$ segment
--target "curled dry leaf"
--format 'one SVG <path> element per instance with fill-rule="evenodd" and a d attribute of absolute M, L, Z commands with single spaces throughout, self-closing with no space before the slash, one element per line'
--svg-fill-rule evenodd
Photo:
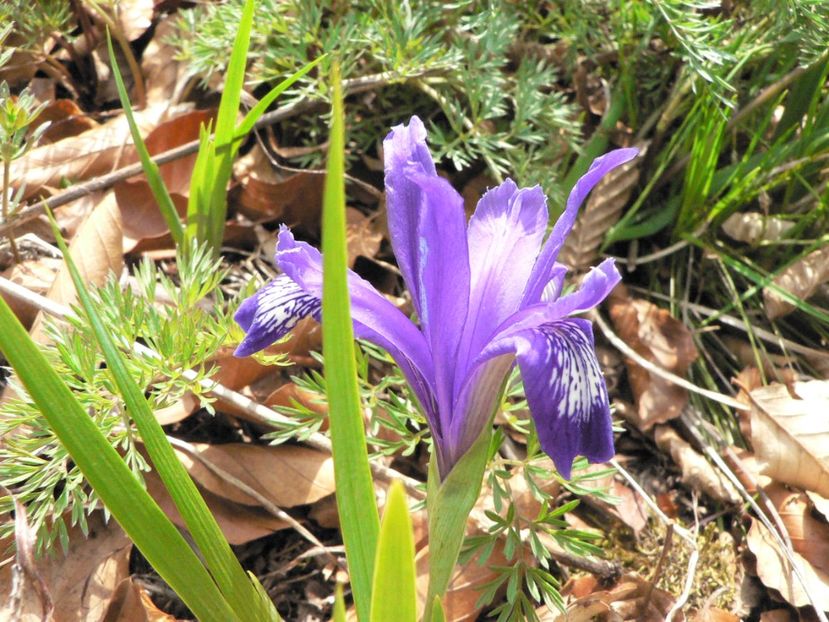
<path fill-rule="evenodd" d="M 773 281 L 774 285 L 802 300 L 806 300 L 814 294 L 818 287 L 829 280 L 829 245 L 811 253 L 783 270 Z M 762 290 L 767 315 L 769 319 L 774 319 L 785 315 L 795 309 L 795 306 L 770 287 L 766 287 Z"/>
<path fill-rule="evenodd" d="M 144 51 L 141 63 L 142 74 L 145 78 L 145 88 L 147 104 L 161 103 L 167 105 L 179 101 L 179 86 L 184 84 L 182 63 L 175 58 L 177 51 L 175 47 L 168 42 L 179 32 L 175 20 L 165 19 L 158 24 L 154 32 L 152 39 Z"/>
<path fill-rule="evenodd" d="M 593 265 L 601 245 L 608 230 L 618 222 L 623 209 L 627 204 L 633 191 L 639 182 L 640 174 L 641 158 L 637 158 L 609 172 L 597 185 L 590 194 L 585 206 L 580 212 L 571 233 L 566 239 L 561 251 L 560 260 L 575 271 L 582 271 Z M 647 148 L 646 144 L 639 147 L 643 155 Z"/>
<path fill-rule="evenodd" d="M 202 495 L 229 543 L 235 545 L 243 544 L 289 527 L 288 523 L 276 518 L 261 508 L 238 504 L 204 490 L 200 490 Z M 167 491 L 155 472 L 147 472 L 144 476 L 148 491 L 171 520 L 179 527 L 186 528 L 185 524 Z"/>
<path fill-rule="evenodd" d="M 814 517 L 811 512 L 806 494 L 791 491 L 780 484 L 774 484 L 764 490 L 778 511 L 794 548 L 794 559 L 808 586 L 809 592 L 822 610 L 829 611 L 829 524 Z M 757 559 L 756 567 L 758 576 L 766 586 L 777 590 L 786 601 L 796 607 L 808 606 L 810 599 L 797 578 L 787 558 L 779 549 L 775 540 L 759 519 L 753 519 L 747 538 L 748 547 Z"/>
<path fill-rule="evenodd" d="M 234 164 L 234 175 L 239 181 L 241 188 L 238 197 L 238 210 L 254 222 L 269 222 L 278 221 L 292 226 L 300 224 L 304 229 L 314 232 L 319 231 L 324 176 L 318 173 L 287 171 L 281 171 L 275 168 L 262 148 L 257 144 Z"/>
<path fill-rule="evenodd" d="M 85 536 L 78 526 L 69 529 L 69 548 L 65 556 L 60 550 L 52 556 L 43 556 L 37 560 L 37 568 L 49 591 L 54 607 L 52 621 L 57 622 L 85 622 L 102 619 L 112 599 L 116 586 L 129 575 L 129 556 L 132 544 L 114 520 L 105 523 L 99 511 L 89 517 L 89 537 Z M 0 584 L 3 596 L 0 605 L 0 619 L 11 620 L 16 619 L 9 607 L 11 564 L 0 567 Z M 27 585 L 23 590 L 21 620 L 41 620 L 41 614 L 39 601 L 32 587 Z"/>
<path fill-rule="evenodd" d="M 791 393 L 786 385 L 774 384 L 751 391 L 751 441 L 764 474 L 780 482 L 815 492 L 824 497 L 829 497 L 829 395 L 829 381 L 795 382 Z"/>
<path fill-rule="evenodd" d="M 334 492 L 333 460 L 330 454 L 303 447 L 283 445 L 265 446 L 236 443 L 217 445 L 194 443 L 192 445 L 198 456 L 176 449 L 180 459 L 196 482 L 212 493 L 239 504 L 258 506 L 260 502 L 241 490 L 235 485 L 213 472 L 208 465 L 217 467 L 256 491 L 279 508 L 288 508 L 312 503 Z"/>
<path fill-rule="evenodd" d="M 114 193 L 107 192 L 81 225 L 69 246 L 70 252 L 84 281 L 90 285 L 101 286 L 111 274 L 120 275 L 123 267 L 121 219 Z M 76 292 L 70 275 L 66 266 L 62 265 L 49 290 L 47 297 L 54 301 L 67 306 L 75 302 Z M 36 320 L 31 332 L 34 339 L 43 341 L 45 337 L 42 328 L 42 313 Z"/>
<path fill-rule="evenodd" d="M 645 300 L 631 298 L 623 286 L 619 286 L 612 293 L 610 299 L 610 317 L 621 338 L 643 357 L 680 376 L 684 376 L 698 355 L 690 331 L 667 311 Z M 679 416 L 687 401 L 686 390 L 644 369 L 631 360 L 626 360 L 630 383 L 637 405 L 633 423 L 643 430 L 647 430 L 655 424 L 662 423 Z"/>
<path fill-rule="evenodd" d="M 727 235 L 735 240 L 751 244 L 766 241 L 776 241 L 782 239 L 789 230 L 794 226 L 793 222 L 778 217 L 766 215 L 756 212 L 733 213 L 722 223 L 722 229 Z"/>
<path fill-rule="evenodd" d="M 357 257 L 360 256 L 372 259 L 377 255 L 384 235 L 376 225 L 376 219 L 367 217 L 358 210 L 353 208 L 346 208 L 346 234 L 348 265 L 353 268 Z"/>
<path fill-rule="evenodd" d="M 726 504 L 736 504 L 740 502 L 741 498 L 730 482 L 723 476 L 700 454 L 672 428 L 666 425 L 659 425 L 654 428 L 654 438 L 657 445 L 662 451 L 668 453 L 680 468 L 682 481 L 693 489 L 704 493 L 713 499 Z"/>
<path fill-rule="evenodd" d="M 12 163 L 11 175 L 15 188 L 25 185 L 23 198 L 30 197 L 45 187 L 57 187 L 67 180 L 77 182 L 108 173 L 137 160 L 126 118 L 122 115 L 113 120 L 75 136 L 36 148 Z M 144 135 L 159 123 L 167 106 L 153 105 L 135 113 L 136 122 Z"/>
<path fill-rule="evenodd" d="M 124 253 L 174 246 L 168 227 L 159 209 L 145 176 L 141 175 L 116 184 L 114 188 L 123 220 L 124 234 Z M 191 111 L 163 123 L 149 133 L 145 141 L 150 154 L 155 155 L 198 139 L 201 126 L 207 124 L 216 114 L 212 111 Z M 187 202 L 192 172 L 197 156 L 193 154 L 159 166 L 162 178 L 180 215 L 186 214 Z"/>
<path fill-rule="evenodd" d="M 49 103 L 40 114 L 33 125 L 32 129 L 48 122 L 49 126 L 44 132 L 40 140 L 40 145 L 54 143 L 75 136 L 99 126 L 99 124 L 83 112 L 73 100 L 67 99 L 57 99 Z"/>
<path fill-rule="evenodd" d="M 116 588 L 111 601 L 102 622 L 178 622 L 178 619 L 158 609 L 152 601 L 146 591 L 130 577 L 126 577 Z"/>
<path fill-rule="evenodd" d="M 551 612 L 544 608 L 538 610 L 541 622 L 592 622 L 597 619 L 618 622 L 662 622 L 675 602 L 675 598 L 669 593 L 652 585 L 649 581 L 633 573 L 629 573 L 623 576 L 617 584 L 610 589 L 594 591 L 587 595 L 571 600 L 567 593 L 568 601 L 566 605 L 566 613 Z M 686 618 L 679 612 L 672 618 L 678 622 Z"/>

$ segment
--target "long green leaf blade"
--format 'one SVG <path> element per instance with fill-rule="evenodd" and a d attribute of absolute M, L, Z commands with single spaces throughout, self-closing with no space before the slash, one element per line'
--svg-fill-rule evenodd
<path fill-rule="evenodd" d="M 212 189 L 208 218 L 209 226 L 207 240 L 213 250 L 217 251 L 221 245 L 225 221 L 227 205 L 226 200 L 227 184 L 232 173 L 233 147 L 237 119 L 246 70 L 247 58 L 254 13 L 254 0 L 246 0 L 227 70 L 224 87 L 218 111 L 214 138 L 215 152 L 215 159 L 211 177 Z"/>
<path fill-rule="evenodd" d="M 359 619 L 368 622 L 371 597 L 371 587 L 379 521 L 367 453 L 364 427 L 360 405 L 346 268 L 344 157 L 344 117 L 339 68 L 335 62 L 332 71 L 333 111 L 323 203 L 323 291 L 322 314 L 323 346 L 330 415 L 330 428 L 335 468 L 336 497 L 354 597 Z"/>
<path fill-rule="evenodd" d="M 416 622 L 416 587 L 415 552 L 411 519 L 403 486 L 399 481 L 394 481 L 389 490 L 379 535 L 372 590 L 371 622 Z"/>
<path fill-rule="evenodd" d="M 200 620 L 220 622 L 238 619 L 198 558 L 179 532 L 135 477 L 43 355 L 3 299 L 0 296 L 0 348 L 34 401 L 101 500 L 149 562 Z"/>
<path fill-rule="evenodd" d="M 272 606 L 262 600 L 239 563 L 207 505 L 187 472 L 176 456 L 142 391 L 130 374 L 122 355 L 116 346 L 99 314 L 56 224 L 52 221 L 55 237 L 62 251 L 82 305 L 130 415 L 134 421 L 152 462 L 193 537 L 221 591 L 241 619 L 256 622 L 275 618 Z"/>
<path fill-rule="evenodd" d="M 274 87 L 264 96 L 259 101 L 245 116 L 243 120 L 236 129 L 234 146 L 237 150 L 239 141 L 247 135 L 253 128 L 256 122 L 273 102 L 280 95 L 288 88 L 321 62 L 327 55 L 324 54 L 308 63 L 292 75 L 284 80 Z"/>
<path fill-rule="evenodd" d="M 117 91 L 133 138 L 133 142 L 145 173 L 149 185 L 160 211 L 168 226 L 173 239 L 177 245 L 182 244 L 184 237 L 184 231 L 181 220 L 161 176 L 159 167 L 152 159 L 143 140 L 134 117 L 130 101 L 115 57 L 111 39 L 107 31 L 107 39 L 109 58 L 112 69 Z"/>

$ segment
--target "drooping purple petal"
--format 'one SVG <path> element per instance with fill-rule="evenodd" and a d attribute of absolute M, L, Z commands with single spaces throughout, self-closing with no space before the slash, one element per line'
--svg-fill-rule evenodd
<path fill-rule="evenodd" d="M 420 325 L 432 355 L 437 402 L 442 419 L 442 430 L 448 426 L 453 398 L 454 378 L 457 370 L 458 350 L 469 303 L 470 272 L 466 233 L 466 225 L 462 199 L 446 180 L 441 177 L 423 174 L 420 166 L 411 166 L 406 170 L 409 180 L 421 189 L 421 201 L 419 206 L 419 244 L 416 270 L 420 297 Z"/>
<path fill-rule="evenodd" d="M 403 124 L 394 127 L 383 142 L 387 215 L 389 232 L 397 263 L 413 297 L 416 312 L 421 315 L 420 302 L 422 298 L 419 285 L 417 268 L 420 251 L 419 217 L 420 206 L 423 199 L 421 187 L 410 178 L 408 170 L 413 164 L 419 166 L 423 175 L 436 176 L 436 170 L 426 143 L 426 130 L 421 120 L 413 115 L 408 126 Z"/>
<path fill-rule="evenodd" d="M 467 235 L 469 247 L 470 275 L 471 279 L 469 305 L 459 357 L 459 369 L 465 371 L 472 357 L 479 353 L 501 323 L 519 308 L 525 285 L 540 249 L 546 230 L 548 219 L 545 196 L 539 186 L 519 190 L 514 182 L 507 180 L 501 185 L 486 192 L 480 200 L 468 226 Z M 456 377 L 456 389 L 460 388 Z"/>
<path fill-rule="evenodd" d="M 234 352 L 235 356 L 241 357 L 248 356 L 270 345 L 283 337 L 302 319 L 310 315 L 317 317 L 321 308 L 320 299 L 307 294 L 287 276 L 281 274 L 241 303 L 234 318 L 247 334 Z"/>
<path fill-rule="evenodd" d="M 555 262 L 552 271 L 552 275 L 550 279 L 543 289 L 541 297 L 541 301 L 545 303 L 554 301 L 558 299 L 563 288 L 565 278 L 568 268 L 563 264 Z"/>
<path fill-rule="evenodd" d="M 608 258 L 598 266 L 591 268 L 584 278 L 581 285 L 577 290 L 550 302 L 542 302 L 522 309 L 503 322 L 495 336 L 481 355 L 485 358 L 491 355 L 486 351 L 496 346 L 499 340 L 510 337 L 521 331 L 559 320 L 573 314 L 584 312 L 598 306 L 622 279 L 612 258 Z"/>
<path fill-rule="evenodd" d="M 580 288 L 565 296 L 520 310 L 502 322 L 496 334 L 473 361 L 463 381 L 454 406 L 455 415 L 449 438 L 458 439 L 459 447 L 466 447 L 468 443 L 488 420 L 492 410 L 479 407 L 481 400 L 488 398 L 490 390 L 499 391 L 501 386 L 493 377 L 498 376 L 502 383 L 513 362 L 513 355 L 525 353 L 522 375 L 532 360 L 528 358 L 533 347 L 550 350 L 552 337 L 544 337 L 550 330 L 546 327 L 565 325 L 569 322 L 576 322 L 576 326 L 590 326 L 588 321 L 576 318 L 567 318 L 570 314 L 585 311 L 598 305 L 621 279 L 612 259 L 608 259 L 586 275 Z M 553 270 L 555 281 L 563 278 L 565 270 L 561 264 L 555 264 L 561 267 Z M 535 398 L 529 402 L 531 412 L 542 404 Z M 592 332 L 589 331 L 591 360 L 596 360 L 592 351 Z M 560 337 L 557 342 L 560 348 L 565 347 L 568 342 Z M 552 283 L 550 290 L 561 287 L 559 283 Z M 561 453 L 557 466 L 565 463 Z M 576 343 L 584 353 L 583 344 Z M 556 458 L 545 446 L 547 453 Z"/>
<path fill-rule="evenodd" d="M 551 272 L 564 241 L 574 225 L 579 208 L 590 192 L 609 171 L 635 158 L 639 152 L 634 148 L 625 148 L 612 151 L 594 160 L 589 170 L 577 181 L 568 198 L 565 209 L 555 224 L 537 260 L 532 273 L 526 285 L 523 300 L 524 305 L 534 304 L 540 300 L 544 288 L 551 278 Z"/>
<path fill-rule="evenodd" d="M 350 270 L 348 270 L 348 283 L 352 306 L 351 311 L 356 336 L 371 341 L 388 351 L 398 364 L 412 387 L 437 435 L 441 433 L 439 425 L 437 405 L 435 399 L 433 366 L 428 346 L 422 334 L 413 323 L 369 283 Z M 322 269 L 322 256 L 318 250 L 306 243 L 296 241 L 288 228 L 282 226 L 278 237 L 276 259 L 278 266 L 307 294 L 321 301 L 323 276 Z"/>
<path fill-rule="evenodd" d="M 595 355 L 592 328 L 589 321 L 578 318 L 569 319 L 543 325 L 516 338 L 517 357 L 531 414 L 535 421 L 541 447 L 553 460 L 561 476 L 569 480 L 573 459 L 578 455 L 584 455 L 592 462 L 605 462 L 614 456 L 612 429 L 606 385 Z"/>

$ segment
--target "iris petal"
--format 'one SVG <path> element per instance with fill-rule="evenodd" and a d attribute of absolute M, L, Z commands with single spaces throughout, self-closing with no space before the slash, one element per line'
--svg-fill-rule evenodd
<path fill-rule="evenodd" d="M 236 312 L 234 318 L 247 334 L 234 353 L 238 357 L 248 356 L 268 346 L 285 336 L 302 319 L 310 315 L 318 317 L 321 306 L 320 299 L 307 294 L 293 281 L 285 275 L 280 275 L 244 301 Z"/>
<path fill-rule="evenodd" d="M 431 352 L 434 371 L 436 395 L 444 429 L 448 426 L 451 414 L 455 374 L 459 372 L 458 352 L 469 303 L 470 269 L 462 198 L 444 178 L 422 174 L 416 167 L 409 169 L 409 178 L 423 190 L 419 214 L 420 243 L 417 270 L 420 296 L 420 325 Z"/>
<path fill-rule="evenodd" d="M 530 410 L 535 421 L 541 447 L 553 460 L 563 478 L 569 479 L 573 460 L 578 455 L 584 455 L 592 462 L 603 462 L 613 457 L 614 451 L 608 396 L 605 382 L 595 355 L 591 324 L 587 320 L 572 318 L 537 327 L 517 339 L 517 357 Z"/>
<path fill-rule="evenodd" d="M 435 399 L 433 366 L 427 342 L 414 324 L 368 282 L 349 270 L 348 280 L 355 334 L 359 338 L 366 339 L 385 349 L 394 358 L 410 383 L 428 418 L 436 426 L 436 433 L 440 434 L 437 405 Z M 309 295 L 321 301 L 323 277 L 321 253 L 307 243 L 296 241 L 287 227 L 282 227 L 278 236 L 276 259 L 280 268 Z"/>
<path fill-rule="evenodd" d="M 426 143 L 426 130 L 421 120 L 413 115 L 408 126 L 402 124 L 394 127 L 383 142 L 386 197 L 386 206 L 388 217 L 388 226 L 392 245 L 398 265 L 412 295 L 417 313 L 421 315 L 420 303 L 422 298 L 419 284 L 417 267 L 420 250 L 419 228 L 420 206 L 423 199 L 423 190 L 410 177 L 409 170 L 412 165 L 419 166 L 421 174 L 437 177 L 436 170 Z"/>
<path fill-rule="evenodd" d="M 480 352 L 502 322 L 519 308 L 525 285 L 531 272 L 545 235 L 548 221 L 546 199 L 540 186 L 519 190 L 514 182 L 507 180 L 501 185 L 486 192 L 480 200 L 469 224 L 467 233 L 471 277 L 469 308 L 463 334 L 459 364 L 461 371 L 465 372 L 472 358 Z"/>
<path fill-rule="evenodd" d="M 537 260 L 524 292 L 524 305 L 536 304 L 540 299 L 544 288 L 552 276 L 552 271 L 559 252 L 567 236 L 573 228 L 579 208 L 590 192 L 606 174 L 615 168 L 635 158 L 639 152 L 634 148 L 626 148 L 612 151 L 594 160 L 588 171 L 577 181 L 568 198 L 564 211 L 555 224 Z"/>

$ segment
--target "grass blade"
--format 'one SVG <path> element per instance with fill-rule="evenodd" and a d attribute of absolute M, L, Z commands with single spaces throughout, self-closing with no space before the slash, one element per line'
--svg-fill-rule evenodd
<path fill-rule="evenodd" d="M 416 604 L 416 587 L 415 552 L 411 519 L 404 489 L 400 481 L 394 481 L 390 487 L 379 534 L 372 589 L 371 622 L 415 622 L 417 617 Z"/>
<path fill-rule="evenodd" d="M 152 462 L 186 524 L 220 590 L 242 620 L 260 621 L 276 618 L 272 603 L 262 599 L 240 565 L 212 514 L 189 475 L 176 456 L 141 389 L 130 375 L 125 362 L 98 312 L 55 222 L 52 221 L 53 230 L 76 288 L 80 302 L 93 330 L 122 397 L 143 441 Z"/>
<path fill-rule="evenodd" d="M 323 291 L 322 314 L 323 346 L 330 415 L 330 428 L 335 469 L 336 497 L 355 601 L 359 619 L 365 621 L 369 620 L 374 559 L 379 528 L 379 521 L 369 465 L 358 390 L 354 343 L 346 269 L 344 157 L 344 117 L 339 68 L 336 62 L 332 69 L 332 93 L 333 111 L 323 203 Z"/>
<path fill-rule="evenodd" d="M 112 69 L 117 91 L 133 138 L 134 145 L 149 185 L 160 211 L 168 226 L 173 239 L 177 245 L 182 244 L 184 237 L 184 229 L 180 218 L 162 178 L 157 164 L 152 160 L 135 121 L 129 98 L 115 57 L 111 39 L 107 31 L 107 39 L 109 58 Z"/>
<path fill-rule="evenodd" d="M 20 380 L 100 499 L 149 562 L 176 592 L 200 620 L 219 622 L 238 619 L 201 562 L 176 528 L 142 486 L 57 374 L 4 301 L 0 296 L 0 349 L 17 373 Z"/>
<path fill-rule="evenodd" d="M 254 0 L 246 0 L 230 59 L 216 121 L 214 141 L 215 156 L 213 174 L 211 178 L 212 188 L 210 195 L 210 212 L 208 216 L 209 227 L 206 239 L 212 248 L 218 250 L 222 240 L 227 208 L 226 196 L 227 184 L 231 176 L 234 151 L 233 146 L 237 119 L 244 82 L 254 9 Z"/>
<path fill-rule="evenodd" d="M 273 102 L 280 95 L 288 88 L 321 62 L 327 55 L 323 54 L 300 69 L 292 75 L 281 82 L 273 88 L 264 96 L 259 101 L 246 115 L 235 131 L 235 141 L 233 151 L 233 156 L 238 149 L 239 143 L 253 128 L 256 122 Z"/>

